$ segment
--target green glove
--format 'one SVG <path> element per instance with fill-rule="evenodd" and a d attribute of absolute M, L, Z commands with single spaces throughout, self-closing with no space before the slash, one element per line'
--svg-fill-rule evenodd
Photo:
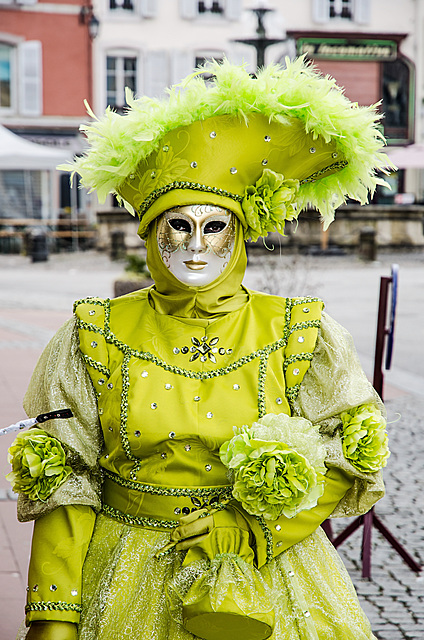
<path fill-rule="evenodd" d="M 26 637 L 26 640 L 77 640 L 77 627 L 75 624 L 67 622 L 50 621 L 48 622 L 33 622 L 31 625 Z"/>

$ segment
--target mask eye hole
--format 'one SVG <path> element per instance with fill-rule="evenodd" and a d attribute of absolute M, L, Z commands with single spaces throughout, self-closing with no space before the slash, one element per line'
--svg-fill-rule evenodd
<path fill-rule="evenodd" d="M 191 233 L 191 228 L 190 224 L 187 220 L 180 218 L 167 219 L 169 224 L 174 230 L 187 233 Z"/>
<path fill-rule="evenodd" d="M 226 228 L 227 224 L 223 221 L 219 220 L 212 220 L 214 221 L 207 222 L 205 226 L 204 227 L 203 232 L 205 235 L 208 234 L 214 234 L 218 233 L 222 231 Z"/>

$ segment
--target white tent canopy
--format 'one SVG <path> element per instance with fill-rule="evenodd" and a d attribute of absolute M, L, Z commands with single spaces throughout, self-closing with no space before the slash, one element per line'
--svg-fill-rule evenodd
<path fill-rule="evenodd" d="M 70 159 L 70 152 L 61 150 L 54 149 L 28 141 L 13 133 L 0 124 L 0 170 L 54 170 L 58 164 Z"/>
<path fill-rule="evenodd" d="M 414 144 L 404 147 L 387 147 L 385 151 L 392 162 L 400 169 L 407 169 L 411 168 L 424 169 L 424 145 L 420 144 Z"/>

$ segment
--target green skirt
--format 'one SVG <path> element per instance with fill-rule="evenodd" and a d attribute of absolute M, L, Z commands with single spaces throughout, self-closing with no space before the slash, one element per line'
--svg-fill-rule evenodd
<path fill-rule="evenodd" d="M 196 637 L 183 628 L 181 614 L 175 607 L 169 588 L 180 570 L 184 555 L 181 551 L 157 559 L 154 554 L 169 541 L 169 534 L 119 523 L 103 515 L 99 515 L 85 563 L 83 577 L 83 610 L 78 636 L 79 640 L 191 640 Z M 275 618 L 274 632 L 269 640 L 375 640 L 368 621 L 361 608 L 354 588 L 345 568 L 337 553 L 320 527 L 315 533 L 290 548 L 261 570 L 266 573 L 267 584 L 271 584 L 270 596 Z"/>

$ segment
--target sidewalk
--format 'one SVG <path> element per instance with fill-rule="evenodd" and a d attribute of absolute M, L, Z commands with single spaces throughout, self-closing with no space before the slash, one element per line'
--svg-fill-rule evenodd
<path fill-rule="evenodd" d="M 380 275 L 390 275 L 390 264 L 397 261 L 400 266 L 399 299 L 392 370 L 386 374 L 385 395 L 388 412 L 392 454 L 385 475 L 387 495 L 377 506 L 376 511 L 386 525 L 418 562 L 424 563 L 424 514 L 422 462 L 424 458 L 424 377 L 422 371 L 424 356 L 424 257 L 413 255 L 382 256 L 377 264 L 362 264 L 354 258 L 338 257 L 305 258 L 268 254 L 260 257 L 252 254 L 246 280 L 247 287 L 263 289 L 271 284 L 274 293 L 285 295 L 316 294 L 326 300 L 326 310 L 352 333 L 363 365 L 368 375 L 372 373 L 377 307 Z M 25 257 L 0 255 L 0 383 L 1 387 L 0 426 L 5 426 L 23 417 L 22 399 L 37 358 L 50 337 L 71 314 L 73 300 L 91 295 L 111 296 L 113 280 L 122 272 L 122 265 L 108 262 L 107 257 L 93 253 L 53 255 L 48 262 L 32 265 Z M 339 550 L 356 586 L 362 603 L 380 640 L 422 640 L 424 636 L 424 580 L 411 571 L 378 533 L 373 533 L 372 581 L 361 579 L 360 554 L 361 532 L 356 532 Z M 5 452 L 15 437 L 11 435 L 0 438 L 0 639 L 12 640 L 23 617 L 27 567 L 32 525 L 16 523 L 16 506 L 3 476 L 9 471 Z M 334 525 L 336 531 L 348 523 L 344 520 Z"/>

